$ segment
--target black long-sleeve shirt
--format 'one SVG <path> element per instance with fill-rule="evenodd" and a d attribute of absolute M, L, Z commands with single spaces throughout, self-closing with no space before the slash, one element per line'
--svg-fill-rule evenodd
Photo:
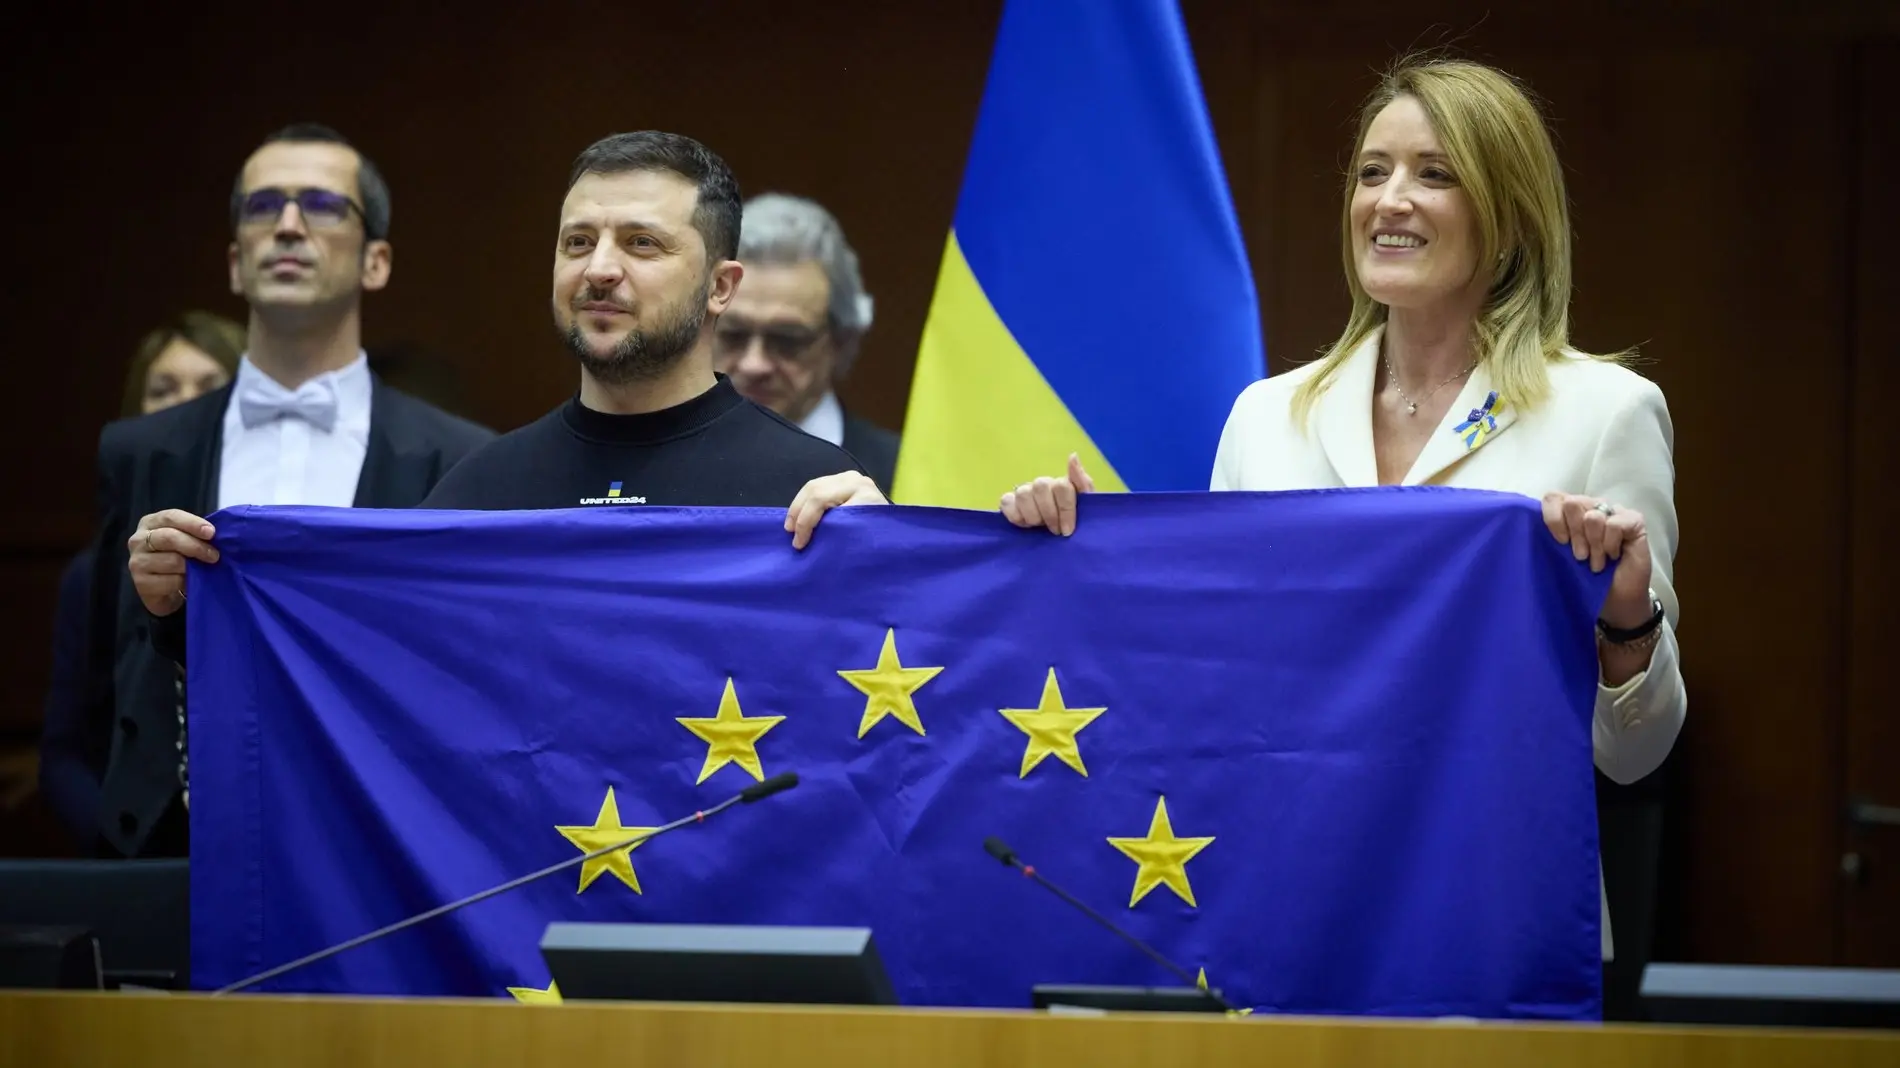
<path fill-rule="evenodd" d="M 808 480 L 863 467 L 848 452 L 814 436 L 740 395 L 725 376 L 719 376 L 714 387 L 689 401 L 658 412 L 617 416 L 588 409 L 575 397 L 536 421 L 479 448 L 448 472 L 420 507 L 436 509 L 515 510 L 627 505 L 787 507 Z"/>

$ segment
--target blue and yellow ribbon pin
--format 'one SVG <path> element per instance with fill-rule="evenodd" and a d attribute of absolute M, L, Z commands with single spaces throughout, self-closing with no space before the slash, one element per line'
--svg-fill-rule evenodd
<path fill-rule="evenodd" d="M 1464 421 L 1455 427 L 1455 431 L 1463 440 L 1468 451 L 1476 448 L 1497 428 L 1496 413 L 1500 408 L 1498 393 L 1492 390 L 1487 396 L 1481 407 L 1472 409 Z"/>

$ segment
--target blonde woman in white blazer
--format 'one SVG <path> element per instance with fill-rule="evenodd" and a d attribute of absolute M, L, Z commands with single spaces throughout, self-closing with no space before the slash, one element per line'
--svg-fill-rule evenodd
<path fill-rule="evenodd" d="M 1627 784 L 1654 772 L 1670 751 L 1685 719 L 1687 700 L 1677 658 L 1673 555 L 1677 540 L 1671 422 L 1661 390 L 1611 357 L 1580 353 L 1569 344 L 1570 230 L 1561 171 L 1545 125 L 1534 104 L 1508 75 L 1481 65 L 1455 61 L 1403 62 L 1387 75 L 1362 112 L 1343 212 L 1343 250 L 1353 311 L 1341 336 L 1320 361 L 1252 385 L 1236 400 L 1221 437 L 1210 482 L 1213 490 L 1275 490 L 1430 483 L 1520 493 L 1540 499 L 1550 533 L 1597 569 L 1615 569 L 1598 624 L 1600 675 L 1593 727 L 1594 762 L 1610 779 Z M 1076 495 L 1094 487 L 1073 456 L 1066 477 L 1036 479 L 1002 496 L 1002 512 L 1017 525 L 1073 533 Z M 1603 952 L 1611 955 L 1607 914 Z"/>

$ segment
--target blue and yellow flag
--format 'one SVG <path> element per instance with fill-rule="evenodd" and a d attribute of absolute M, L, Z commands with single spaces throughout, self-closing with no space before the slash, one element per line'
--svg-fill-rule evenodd
<path fill-rule="evenodd" d="M 1265 373 L 1255 288 L 1186 37 L 1174 0 L 1009 0 L 1003 14 L 953 225 L 920 346 L 892 496 L 903 503 L 994 509 L 1000 494 L 1035 475 L 1060 475 L 1070 452 L 1078 453 L 1101 490 L 1193 490 L 1207 487 L 1221 428 L 1238 393 Z"/>
<path fill-rule="evenodd" d="M 994 834 L 1048 876 L 1244 1006 L 1268 1012 L 1588 1018 L 1599 1012 L 1599 896 L 1590 728 L 1597 676 L 1592 624 L 1608 582 L 1547 535 L 1534 499 L 1419 487 L 1411 490 L 1093 496 L 1072 539 L 1012 528 L 992 513 L 883 506 L 832 511 L 804 552 L 791 550 L 779 511 L 651 508 L 484 514 L 245 507 L 215 516 L 223 559 L 190 575 L 193 983 L 212 989 L 709 807 L 764 776 L 797 771 L 798 788 L 486 900 L 269 982 L 267 990 L 547 998 L 551 980 L 537 946 L 550 921 L 868 926 L 905 1005 L 1027 1007 L 1036 983 L 1179 985 L 1175 977 L 983 852 Z"/>

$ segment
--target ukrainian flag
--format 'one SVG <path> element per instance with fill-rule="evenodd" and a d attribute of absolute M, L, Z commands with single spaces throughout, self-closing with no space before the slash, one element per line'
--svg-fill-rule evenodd
<path fill-rule="evenodd" d="M 1061 473 L 1069 453 L 1078 453 L 1101 490 L 1206 489 L 1221 428 L 1237 394 L 1264 373 L 1264 351 L 1251 272 L 1175 0 L 1008 0 L 913 380 L 893 494 L 902 503 L 993 509 L 1002 493 L 1035 475 Z"/>

